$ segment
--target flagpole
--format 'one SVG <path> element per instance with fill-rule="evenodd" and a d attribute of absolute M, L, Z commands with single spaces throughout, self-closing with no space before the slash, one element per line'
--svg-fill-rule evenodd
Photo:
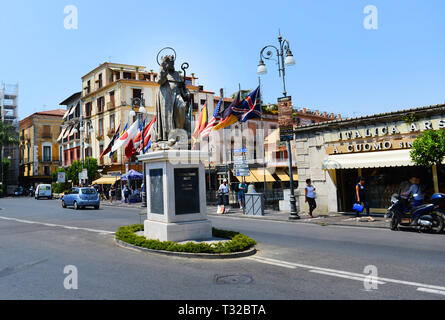
<path fill-rule="evenodd" d="M 210 134 L 208 134 L 208 162 L 209 160 L 208 166 L 209 184 L 209 196 L 211 193 L 211 178 L 210 158 Z M 206 92 L 206 116 L 207 122 L 208 124 L 208 118 L 209 120 L 208 113 L 208 95 Z"/>

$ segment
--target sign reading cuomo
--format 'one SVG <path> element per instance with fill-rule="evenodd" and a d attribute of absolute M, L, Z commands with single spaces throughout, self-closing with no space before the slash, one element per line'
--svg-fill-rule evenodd
<path fill-rule="evenodd" d="M 283 97 L 278 99 L 278 121 L 280 132 L 280 141 L 284 141 L 293 140 L 293 112 L 291 96 L 286 96 L 288 97 Z"/>

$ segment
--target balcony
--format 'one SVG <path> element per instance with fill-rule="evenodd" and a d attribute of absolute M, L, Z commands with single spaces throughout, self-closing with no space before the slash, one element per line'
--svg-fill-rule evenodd
<path fill-rule="evenodd" d="M 115 105 L 114 101 L 109 101 L 111 102 L 107 102 L 107 110 L 111 110 L 115 109 Z"/>
<path fill-rule="evenodd" d="M 107 135 L 109 138 L 110 138 L 114 136 L 115 132 L 115 128 L 114 127 L 109 129 L 108 128 Z"/>
<path fill-rule="evenodd" d="M 99 133 L 96 135 L 96 139 L 99 141 L 104 140 L 104 137 L 103 133 Z"/>

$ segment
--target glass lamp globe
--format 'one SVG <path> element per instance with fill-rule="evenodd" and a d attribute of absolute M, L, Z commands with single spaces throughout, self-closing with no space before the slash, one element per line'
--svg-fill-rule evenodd
<path fill-rule="evenodd" d="M 291 66 L 296 64 L 294 63 L 296 63 L 292 53 L 290 50 L 286 53 L 285 64 L 287 66 Z"/>
<path fill-rule="evenodd" d="M 266 66 L 262 60 L 261 59 L 257 69 L 257 73 L 261 75 L 267 73 L 267 69 Z"/>
<path fill-rule="evenodd" d="M 131 117 L 134 117 L 136 114 L 134 110 L 132 110 L 129 112 L 129 116 Z"/>

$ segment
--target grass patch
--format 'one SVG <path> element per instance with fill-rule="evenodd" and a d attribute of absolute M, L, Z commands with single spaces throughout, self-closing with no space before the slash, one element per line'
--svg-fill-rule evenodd
<path fill-rule="evenodd" d="M 147 239 L 143 236 L 138 236 L 136 232 L 144 230 L 144 226 L 140 224 L 120 227 L 116 233 L 116 239 L 137 246 L 149 249 L 179 252 L 198 253 L 230 253 L 243 251 L 253 247 L 256 243 L 256 241 L 246 235 L 232 231 L 221 230 L 214 228 L 212 230 L 213 237 L 228 239 L 231 241 L 214 243 L 210 244 L 206 243 L 197 243 L 189 242 L 184 244 L 180 244 L 170 241 L 163 241 Z"/>

